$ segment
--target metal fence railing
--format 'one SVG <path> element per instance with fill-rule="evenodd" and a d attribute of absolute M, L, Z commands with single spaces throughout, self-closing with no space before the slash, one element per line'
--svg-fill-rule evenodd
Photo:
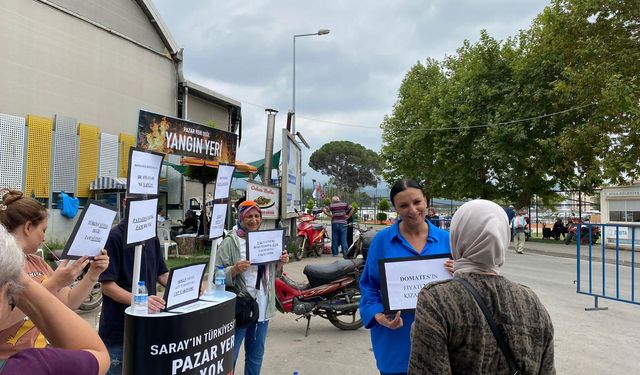
<path fill-rule="evenodd" d="M 578 224 L 575 233 L 577 255 L 576 259 L 577 275 L 577 293 L 594 297 L 594 307 L 584 310 L 594 310 L 603 309 L 598 306 L 598 299 L 600 298 L 640 305 L 640 300 L 636 295 L 636 251 L 640 244 L 636 239 L 640 240 L 636 232 L 640 230 L 640 226 L 636 226 L 613 224 Z"/>

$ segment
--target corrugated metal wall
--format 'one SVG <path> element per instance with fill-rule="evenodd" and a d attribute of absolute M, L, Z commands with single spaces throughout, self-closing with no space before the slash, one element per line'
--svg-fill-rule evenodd
<path fill-rule="evenodd" d="M 32 115 L 28 115 L 27 120 L 27 131 L 28 135 L 27 148 L 26 178 L 24 192 L 27 196 L 33 194 L 38 198 L 48 198 L 50 191 L 51 150 L 53 133 L 53 119 Z"/>
<path fill-rule="evenodd" d="M 0 114 L 0 188 L 7 188 L 21 190 L 23 189 L 23 175 L 25 135 L 25 118 L 23 117 Z"/>
<path fill-rule="evenodd" d="M 73 118 L 59 115 L 55 115 L 55 130 L 53 142 L 53 159 L 52 192 L 59 192 L 63 191 L 70 194 L 75 194 L 76 190 L 76 182 L 78 154 L 77 121 Z"/>
<path fill-rule="evenodd" d="M 101 133 L 100 140 L 99 167 L 98 176 L 117 178 L 118 176 L 118 159 L 119 155 L 118 151 L 119 147 L 118 137 L 115 135 L 105 133 Z"/>
<path fill-rule="evenodd" d="M 99 148 L 100 142 L 100 131 L 98 127 L 87 124 L 80 123 L 78 126 L 78 166 L 77 189 L 77 197 L 85 198 L 90 196 L 90 184 L 98 175 Z"/>
<path fill-rule="evenodd" d="M 128 175 L 129 149 L 136 146 L 136 136 L 127 134 L 121 132 L 119 136 L 119 140 L 120 152 L 119 150 L 120 160 L 119 177 L 124 177 L 125 179 Z"/>

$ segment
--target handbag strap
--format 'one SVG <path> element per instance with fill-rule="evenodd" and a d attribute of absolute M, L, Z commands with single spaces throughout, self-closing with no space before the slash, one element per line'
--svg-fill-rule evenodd
<path fill-rule="evenodd" d="M 458 282 L 470 293 L 477 303 L 485 317 L 488 324 L 498 344 L 508 363 L 510 375 L 519 375 L 520 371 L 516 363 L 512 352 L 505 339 L 501 329 L 498 326 L 483 299 L 472 285 L 467 281 L 461 278 L 452 279 Z"/>

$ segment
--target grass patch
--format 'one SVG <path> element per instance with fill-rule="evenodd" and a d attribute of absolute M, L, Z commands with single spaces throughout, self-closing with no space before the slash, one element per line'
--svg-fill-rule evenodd
<path fill-rule="evenodd" d="M 64 249 L 66 243 L 65 242 L 53 241 L 49 241 L 51 242 L 46 242 L 45 244 L 49 249 L 53 250 L 60 249 Z"/>
<path fill-rule="evenodd" d="M 168 268 L 170 269 L 187 265 L 197 263 L 208 262 L 210 257 L 207 255 L 195 255 L 197 256 L 185 257 L 176 257 L 170 258 L 165 261 Z"/>

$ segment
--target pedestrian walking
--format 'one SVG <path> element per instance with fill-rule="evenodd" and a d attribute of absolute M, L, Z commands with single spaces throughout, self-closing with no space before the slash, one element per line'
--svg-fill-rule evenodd
<path fill-rule="evenodd" d="M 525 233 L 528 227 L 528 224 L 525 218 L 526 211 L 521 208 L 511 222 L 511 226 L 516 242 L 515 247 L 517 254 L 523 254 L 526 235 Z"/>

